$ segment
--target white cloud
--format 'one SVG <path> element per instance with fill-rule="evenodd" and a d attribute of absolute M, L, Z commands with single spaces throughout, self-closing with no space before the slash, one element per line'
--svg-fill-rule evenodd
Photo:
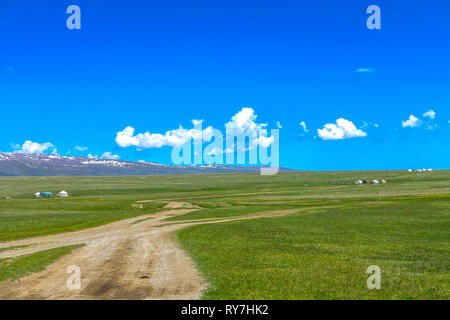
<path fill-rule="evenodd" d="M 402 121 L 402 127 L 405 128 L 409 127 L 413 128 L 416 127 L 420 127 L 422 123 L 422 121 L 413 115 L 410 115 L 408 120 L 404 121 Z"/>
<path fill-rule="evenodd" d="M 336 119 L 336 124 L 326 124 L 323 129 L 318 129 L 318 135 L 320 139 L 327 140 L 337 140 L 353 138 L 358 137 L 363 137 L 367 136 L 367 133 L 359 129 L 357 129 L 355 125 L 350 121 L 342 118 Z"/>
<path fill-rule="evenodd" d="M 274 138 L 273 136 L 269 137 L 266 137 L 262 135 L 257 138 L 253 140 L 253 142 L 254 146 L 258 145 L 264 148 L 269 148 L 272 143 L 274 142 Z"/>
<path fill-rule="evenodd" d="M 213 127 L 208 127 L 201 131 L 194 128 L 189 130 L 182 128 L 181 126 L 177 129 L 168 131 L 164 134 L 146 132 L 135 135 L 135 129 L 129 125 L 124 130 L 117 133 L 116 142 L 120 147 L 128 147 L 133 146 L 145 149 L 146 148 L 160 148 L 164 146 L 170 146 L 174 147 L 183 145 L 187 141 L 192 138 L 205 141 L 211 141 Z M 193 124 L 196 126 L 202 123 L 202 120 L 192 120 Z"/>
<path fill-rule="evenodd" d="M 255 122 L 257 118 L 257 116 L 252 108 L 245 107 L 240 110 L 237 114 L 235 114 L 229 122 L 224 125 L 228 133 L 229 132 L 235 134 L 242 134 L 247 135 L 251 137 L 253 136 L 257 136 L 259 130 L 261 130 L 268 125 L 264 123 L 259 124 Z"/>
<path fill-rule="evenodd" d="M 29 154 L 35 154 L 42 153 L 50 149 L 53 149 L 52 153 L 57 155 L 57 150 L 55 146 L 51 143 L 50 142 L 42 143 L 33 142 L 29 140 L 26 140 L 22 146 L 18 145 L 13 146 L 15 150 L 15 152 L 19 152 Z"/>
<path fill-rule="evenodd" d="M 423 114 L 423 118 L 424 117 L 431 119 L 434 119 L 436 116 L 435 110 L 434 112 L 432 109 L 428 111 Z"/>
<path fill-rule="evenodd" d="M 88 147 L 75 146 L 74 149 L 78 150 L 79 151 L 84 151 L 88 150 Z"/>
<path fill-rule="evenodd" d="M 213 149 L 207 152 L 204 153 L 207 155 L 216 155 L 223 154 L 223 150 L 218 148 L 213 148 Z"/>
<path fill-rule="evenodd" d="M 267 135 L 267 130 L 263 128 L 267 127 L 267 123 L 256 123 L 257 116 L 252 108 L 244 107 L 239 112 L 234 115 L 230 121 L 225 124 L 227 135 L 244 136 L 249 137 L 250 143 L 249 150 L 255 147 L 258 145 L 264 148 L 268 148 L 273 142 L 275 138 L 271 137 L 268 138 L 263 135 Z"/>
<path fill-rule="evenodd" d="M 105 152 L 105 154 L 104 152 L 100 158 L 101 159 L 116 160 L 120 159 L 120 156 L 115 154 L 113 154 L 110 152 Z"/>
<path fill-rule="evenodd" d="M 91 159 L 98 159 L 99 156 L 97 155 L 88 154 L 88 158 Z"/>
<path fill-rule="evenodd" d="M 233 153 L 234 151 L 234 147 L 231 147 L 224 150 L 219 148 L 213 148 L 212 150 L 208 151 L 205 150 L 205 154 L 208 155 L 218 155 L 222 154 Z M 247 148 L 246 150 L 248 150 Z"/>
<path fill-rule="evenodd" d="M 379 125 L 376 123 L 363 121 L 363 126 L 362 124 L 361 128 L 368 128 L 372 126 L 376 128 L 379 128 Z"/>
<path fill-rule="evenodd" d="M 371 73 L 376 71 L 376 69 L 372 68 L 359 68 L 355 70 L 355 72 L 360 73 Z"/>
<path fill-rule="evenodd" d="M 195 125 L 194 126 L 202 124 L 204 122 L 203 118 L 202 120 L 193 119 L 191 122 Z"/>
<path fill-rule="evenodd" d="M 214 127 L 210 126 L 204 129 L 200 130 L 199 126 L 203 123 L 203 120 L 191 120 L 195 127 L 192 129 L 185 129 L 181 126 L 177 129 L 165 132 L 164 134 L 158 133 L 151 133 L 147 132 L 143 133 L 135 134 L 135 129 L 130 126 L 126 127 L 123 131 L 118 132 L 116 138 L 116 143 L 121 147 L 130 147 L 132 146 L 144 149 L 151 148 L 160 148 L 164 146 L 178 147 L 182 145 L 187 141 L 191 139 L 198 141 L 208 142 L 212 140 Z M 267 125 L 264 123 L 256 123 L 257 116 L 252 108 L 242 108 L 238 113 L 234 115 L 230 121 L 224 124 L 228 134 L 239 136 L 244 135 L 250 137 L 250 141 L 256 140 L 260 146 L 267 145 L 268 141 L 273 141 L 273 139 L 264 137 L 260 139 L 258 137 Z"/>
<path fill-rule="evenodd" d="M 283 127 L 280 122 L 281 121 L 276 121 L 276 125 L 278 129 L 282 129 Z"/>
<path fill-rule="evenodd" d="M 301 121 L 299 124 L 303 129 L 304 132 L 309 132 L 309 130 L 307 128 L 305 121 Z"/>

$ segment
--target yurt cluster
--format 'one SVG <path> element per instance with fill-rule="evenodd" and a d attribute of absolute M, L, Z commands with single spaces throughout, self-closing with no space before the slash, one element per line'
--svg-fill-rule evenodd
<path fill-rule="evenodd" d="M 380 180 L 370 180 L 364 179 L 366 180 L 358 180 L 351 182 L 347 182 L 347 181 L 343 183 L 344 185 L 353 184 L 359 185 L 370 184 L 376 185 L 381 184 L 385 184 L 388 182 L 384 179 Z M 337 185 L 342 183 L 338 182 L 334 182 L 330 180 L 329 182 L 328 180 L 328 184 L 335 184 Z M 306 183 L 305 181 L 305 185 L 307 185 Z"/>
<path fill-rule="evenodd" d="M 35 199 L 40 198 L 51 198 L 55 197 L 55 194 L 52 192 L 36 192 L 34 195 L 34 197 Z M 57 194 L 57 197 L 64 198 L 68 198 L 69 196 L 68 192 L 67 192 L 63 190 Z"/>
<path fill-rule="evenodd" d="M 408 172 L 411 173 L 424 173 L 431 172 L 434 170 L 430 168 L 431 169 L 408 169 Z"/>
<path fill-rule="evenodd" d="M 357 184 L 386 184 L 387 182 L 387 181 L 383 179 L 384 180 L 378 181 L 380 180 L 358 180 L 353 183 Z"/>

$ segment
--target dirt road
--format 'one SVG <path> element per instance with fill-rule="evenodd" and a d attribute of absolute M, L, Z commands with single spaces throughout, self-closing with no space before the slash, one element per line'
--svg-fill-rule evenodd
<path fill-rule="evenodd" d="M 193 262 L 186 253 L 179 248 L 173 240 L 173 232 L 190 225 L 210 223 L 221 223 L 229 221 L 267 217 L 282 216 L 293 212 L 293 210 L 274 211 L 224 219 L 168 222 L 163 220 L 170 217 L 184 214 L 196 209 L 169 209 L 179 207 L 174 203 L 170 203 L 166 210 L 155 214 L 141 216 L 116 222 L 98 227 L 68 233 L 8 242 L 0 244 L 0 249 L 16 246 L 27 246 L 27 249 L 4 251 L 0 253 L 0 258 L 14 257 L 58 247 L 76 244 L 85 244 L 85 246 L 74 251 L 51 264 L 43 271 L 12 281 L 0 283 L 0 299 L 198 299 L 207 285 L 198 273 Z M 68 290 L 66 283 L 71 274 L 66 273 L 69 266 L 78 266 L 81 271 L 81 290 Z"/>

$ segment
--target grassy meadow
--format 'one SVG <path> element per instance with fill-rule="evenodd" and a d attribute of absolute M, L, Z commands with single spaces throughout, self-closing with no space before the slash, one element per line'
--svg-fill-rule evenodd
<path fill-rule="evenodd" d="M 29 255 L 26 255 L 15 258 L 10 258 L 0 259 L 0 281 L 13 280 L 29 274 L 39 272 L 44 270 L 46 266 L 66 254 L 82 246 L 83 245 L 74 245 L 72 246 L 67 246 L 43 251 Z"/>
<path fill-rule="evenodd" d="M 261 176 L 257 174 L 180 175 L 131 177 L 0 177 L 0 242 L 77 230 L 158 211 L 169 201 L 187 202 L 201 208 L 170 220 L 193 220 L 244 215 L 285 209 L 296 210 L 289 216 L 193 226 L 179 231 L 175 238 L 191 256 L 210 285 L 204 295 L 204 299 L 450 299 L 450 170 L 439 170 L 429 173 L 410 173 L 402 171 L 316 172 L 281 173 L 275 176 Z M 369 290 L 365 284 L 369 275 L 365 272 L 369 265 L 378 265 L 381 270 L 381 290 Z M 32 199 L 34 192 L 67 190 L 72 196 L 67 199 Z M 14 259 L 0 262 L 0 281 L 6 279 L 5 274 L 14 274 Z M 355 185 L 351 183 L 358 179 L 385 179 L 388 183 L 384 185 Z M 32 255 L 20 258 L 20 265 L 32 265 L 36 258 Z M 134 205 L 141 200 L 155 200 L 139 206 Z"/>

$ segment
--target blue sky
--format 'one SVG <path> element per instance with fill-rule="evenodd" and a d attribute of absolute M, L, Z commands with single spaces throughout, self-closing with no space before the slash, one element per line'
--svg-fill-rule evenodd
<path fill-rule="evenodd" d="M 47 148 L 44 152 L 52 152 L 54 145 L 60 155 L 119 157 L 124 160 L 143 160 L 170 164 L 171 146 L 140 148 L 119 146 L 115 136 L 129 126 L 137 133 L 164 133 L 180 128 L 192 129 L 191 119 L 204 119 L 204 125 L 220 129 L 244 108 L 251 108 L 257 124 L 266 123 L 269 129 L 280 123 L 280 165 L 305 170 L 343 170 L 421 168 L 450 168 L 450 2 L 445 0 L 427 1 L 270 1 L 86 1 L 17 1 L 0 3 L 0 94 L 1 120 L 0 151 L 6 152 Z M 66 26 L 66 7 L 76 3 L 81 9 L 81 30 L 68 30 Z M 368 30 L 366 8 L 373 3 L 381 8 L 382 30 Z M 356 127 L 340 137 L 332 127 L 327 131 L 318 131 L 342 118 L 350 122 Z M 412 114 L 417 120 L 406 122 Z M 308 133 L 299 124 L 304 121 Z M 23 145 L 28 140 L 37 145 Z"/>

